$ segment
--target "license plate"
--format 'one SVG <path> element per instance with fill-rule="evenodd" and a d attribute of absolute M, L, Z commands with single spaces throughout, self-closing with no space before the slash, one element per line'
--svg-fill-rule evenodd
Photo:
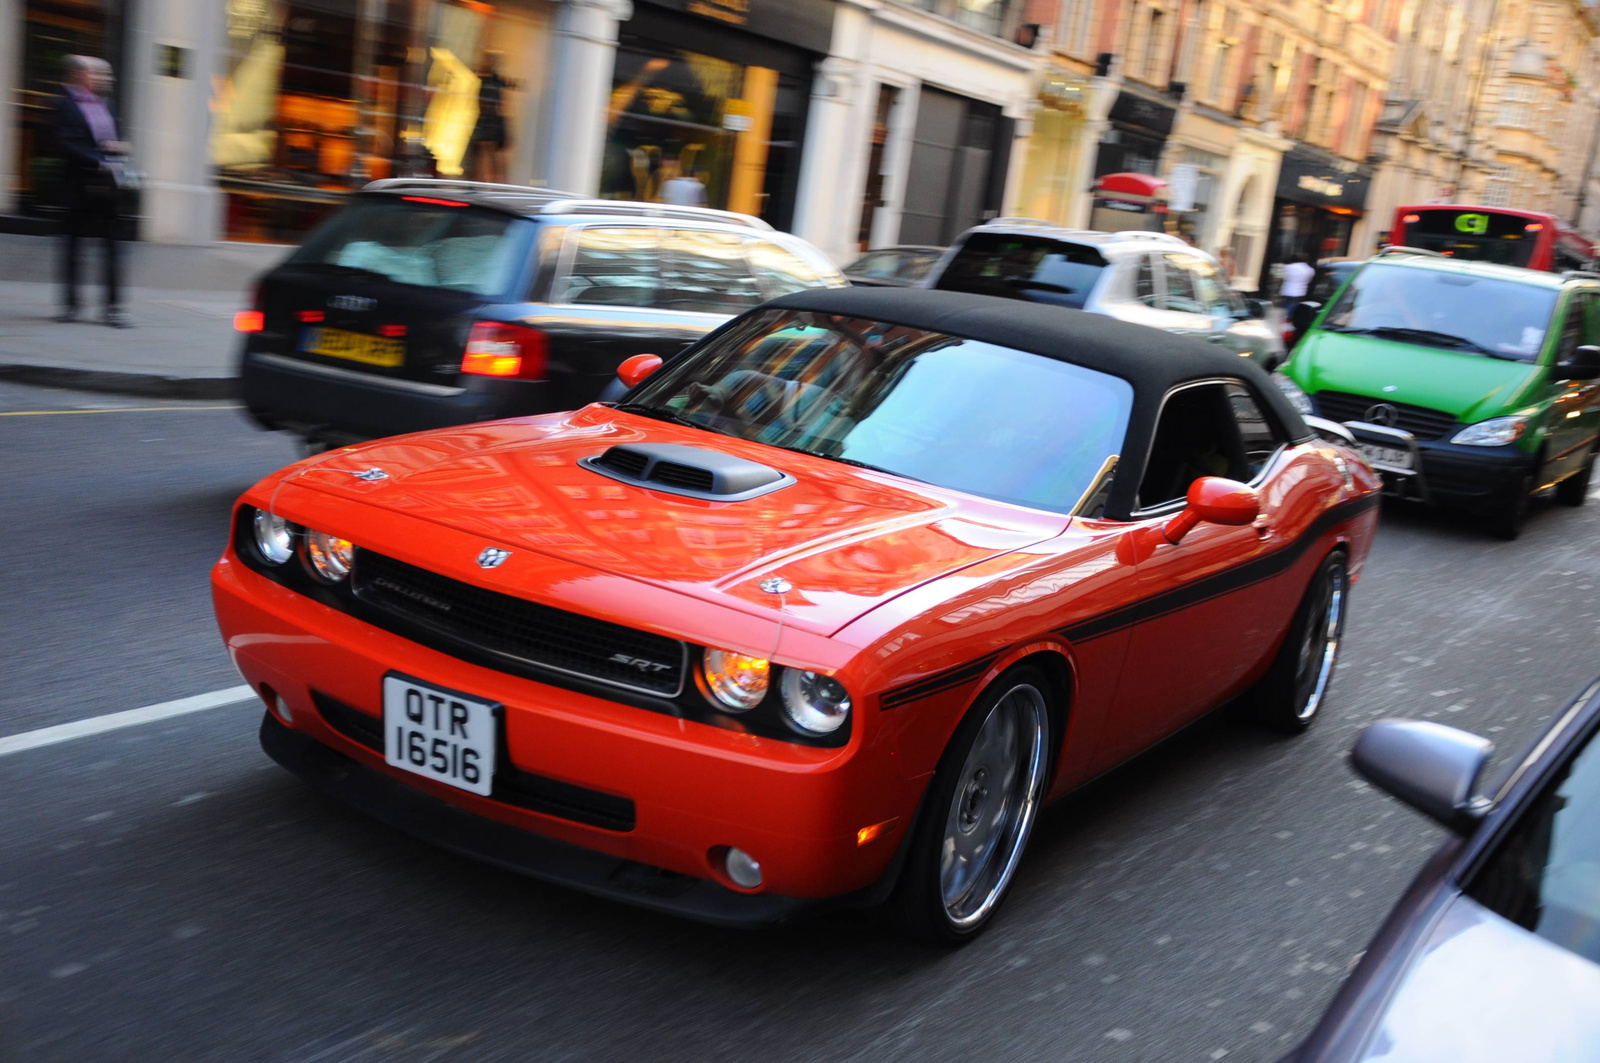
<path fill-rule="evenodd" d="M 313 326 L 304 329 L 300 346 L 302 352 L 354 361 L 382 367 L 398 367 L 404 362 L 404 340 L 380 337 L 338 329 Z"/>
<path fill-rule="evenodd" d="M 1409 470 L 1413 469 L 1413 453 L 1407 449 L 1384 446 L 1362 442 L 1357 444 L 1359 451 L 1370 465 Z"/>
<path fill-rule="evenodd" d="M 491 793 L 496 745 L 495 704 L 391 674 L 383 679 L 383 705 L 386 762 L 391 765 L 482 796 Z"/>

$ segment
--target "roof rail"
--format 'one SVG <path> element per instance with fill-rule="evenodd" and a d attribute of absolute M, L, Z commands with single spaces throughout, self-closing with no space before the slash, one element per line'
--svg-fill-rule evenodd
<path fill-rule="evenodd" d="M 1063 224 L 1046 219 L 1024 216 L 1004 216 L 989 219 L 981 223 L 985 226 L 1037 227 L 1041 228 L 1068 229 Z"/>
<path fill-rule="evenodd" d="M 1151 240 L 1171 244 L 1176 244 L 1194 250 L 1193 246 L 1176 235 L 1163 232 L 1140 230 L 1123 230 L 1107 234 L 1117 238 L 1126 238 L 1138 240 Z"/>
<path fill-rule="evenodd" d="M 577 199 L 579 194 L 525 184 L 491 184 L 486 181 L 461 181 L 449 178 L 382 178 L 381 181 L 369 181 L 362 188 L 363 192 L 435 192 L 489 192 L 505 199 L 535 199 L 542 200 Z"/>
<path fill-rule="evenodd" d="M 1392 254 L 1410 254 L 1441 258 L 1451 257 L 1436 251 L 1403 245 L 1386 245 L 1377 252 L 1373 257 L 1381 257 Z"/>
<path fill-rule="evenodd" d="M 773 227 L 762 219 L 736 212 L 700 207 L 621 200 L 574 198 L 566 198 L 550 202 L 541 209 L 540 214 L 609 214 L 690 221 L 717 222 L 773 232 Z"/>
<path fill-rule="evenodd" d="M 1562 272 L 1561 276 L 1563 280 L 1600 280 L 1600 273 L 1593 270 L 1567 270 Z"/>

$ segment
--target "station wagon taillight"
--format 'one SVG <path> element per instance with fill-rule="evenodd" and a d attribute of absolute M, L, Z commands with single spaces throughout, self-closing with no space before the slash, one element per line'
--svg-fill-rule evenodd
<path fill-rule="evenodd" d="M 463 357 L 462 368 L 463 373 L 503 378 L 541 379 L 545 374 L 548 337 L 541 331 L 524 326 L 497 322 L 477 322 L 471 329 Z"/>

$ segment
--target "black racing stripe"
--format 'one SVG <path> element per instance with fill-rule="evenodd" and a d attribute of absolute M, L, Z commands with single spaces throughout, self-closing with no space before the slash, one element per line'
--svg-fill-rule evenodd
<path fill-rule="evenodd" d="M 880 707 L 892 708 L 913 700 L 918 700 L 960 685 L 977 678 L 992 664 L 999 654 L 991 653 L 983 658 L 950 668 L 926 678 L 894 688 L 880 695 Z"/>
<path fill-rule="evenodd" d="M 1079 643 L 1114 633 L 1129 627 L 1236 591 L 1282 574 L 1294 565 L 1328 530 L 1380 504 L 1381 494 L 1375 492 L 1331 508 L 1318 517 L 1302 535 L 1285 547 L 1240 566 L 1068 626 L 1057 631 L 1069 641 Z"/>
<path fill-rule="evenodd" d="M 1062 628 L 1055 632 L 1075 643 L 1082 643 L 1233 592 L 1282 574 L 1295 564 L 1326 531 L 1380 504 L 1381 494 L 1375 492 L 1331 508 L 1318 517 L 1300 538 L 1280 549 L 1232 569 Z M 1000 655 L 994 652 L 978 660 L 944 670 L 929 677 L 891 689 L 880 695 L 880 708 L 888 710 L 956 688 L 979 678 Z"/>

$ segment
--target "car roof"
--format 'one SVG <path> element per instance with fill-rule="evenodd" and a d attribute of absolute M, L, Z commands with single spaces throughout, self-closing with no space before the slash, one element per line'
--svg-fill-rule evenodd
<path fill-rule="evenodd" d="M 1211 257 L 1175 235 L 1141 230 L 1107 231 L 1069 228 L 1043 219 L 1001 217 L 968 230 L 962 234 L 962 239 L 980 233 L 1039 237 L 1107 249 L 1122 250 L 1143 249 L 1181 251 Z"/>
<path fill-rule="evenodd" d="M 394 178 L 371 182 L 363 188 L 362 193 L 444 198 L 528 217 L 561 217 L 563 221 L 601 217 L 627 217 L 727 227 L 773 233 L 773 227 L 759 218 L 734 212 L 707 208 L 621 200 L 598 199 L 555 189 L 460 180 L 423 178 Z"/>
<path fill-rule="evenodd" d="M 1487 277 L 1559 290 L 1571 280 L 1560 274 L 1476 260 L 1458 259 L 1411 250 L 1393 249 L 1379 254 L 1366 261 L 1363 265 L 1379 264 Z"/>
<path fill-rule="evenodd" d="M 1063 307 L 964 292 L 887 286 L 805 290 L 778 298 L 746 314 L 774 308 L 832 314 L 919 328 L 1029 352 L 1126 379 L 1135 391 L 1123 456 L 1130 475 L 1115 478 L 1107 514 L 1130 512 L 1162 403 L 1170 389 L 1187 382 L 1221 377 L 1246 380 L 1291 440 L 1302 441 L 1313 435 L 1287 397 L 1255 363 L 1202 340 Z"/>

